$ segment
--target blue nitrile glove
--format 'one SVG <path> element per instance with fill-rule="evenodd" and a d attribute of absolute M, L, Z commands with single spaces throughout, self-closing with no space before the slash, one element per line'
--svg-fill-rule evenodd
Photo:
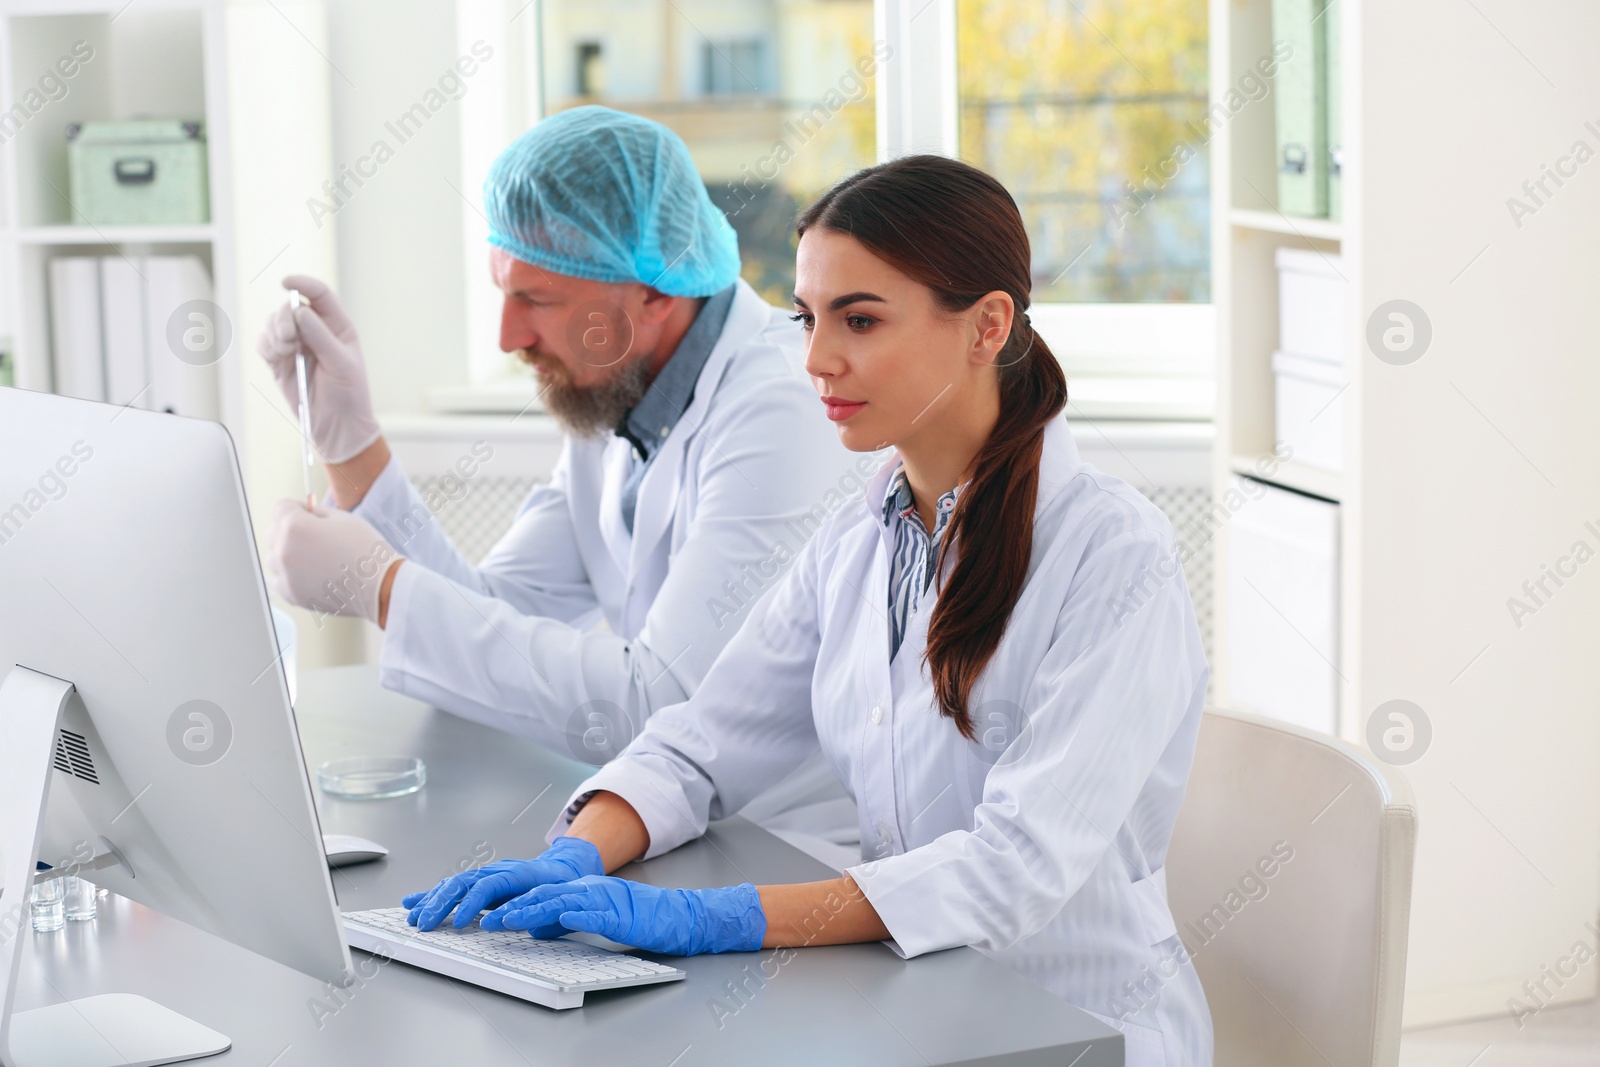
<path fill-rule="evenodd" d="M 487 929 L 528 929 L 536 936 L 559 936 L 558 930 L 591 932 L 636 948 L 673 955 L 692 955 L 733 951 L 755 951 L 761 947 L 767 924 L 756 888 L 751 884 L 704 890 L 666 889 L 614 877 L 588 876 L 571 882 L 541 886 L 485 917 L 481 925 Z"/>
<path fill-rule="evenodd" d="M 563 836 L 557 838 L 543 854 L 533 860 L 501 860 L 442 879 L 433 889 L 404 896 L 400 904 L 410 910 L 408 921 L 423 931 L 435 929 L 454 908 L 453 926 L 458 929 L 469 925 L 484 909 L 494 907 L 536 887 L 552 883 L 563 883 L 589 875 L 602 875 L 604 869 L 599 853 L 592 843 L 578 838 Z"/>

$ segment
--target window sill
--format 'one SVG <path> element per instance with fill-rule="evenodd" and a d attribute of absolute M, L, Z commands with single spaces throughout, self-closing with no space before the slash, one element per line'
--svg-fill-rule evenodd
<path fill-rule="evenodd" d="M 524 412 L 531 414 L 543 412 L 544 408 L 539 400 L 540 389 L 531 377 L 518 377 L 472 385 L 443 387 L 432 390 L 428 395 L 428 408 L 433 413 L 456 415 L 516 415 Z"/>
<path fill-rule="evenodd" d="M 1068 376 L 1069 405 L 1067 411 L 1068 418 L 1153 421 L 1211 421 L 1215 410 L 1215 384 L 1211 378 L 1140 376 L 1136 377 L 1118 377 L 1094 375 Z"/>
<path fill-rule="evenodd" d="M 1099 419 L 1166 421 L 1211 421 L 1215 408 L 1215 386 L 1211 378 L 1154 375 L 1118 376 L 1099 374 L 1069 375 L 1069 416 Z M 530 379 L 512 379 L 475 386 L 454 386 L 435 390 L 429 394 L 429 410 L 434 415 L 499 417 L 542 414 L 538 386 Z"/>

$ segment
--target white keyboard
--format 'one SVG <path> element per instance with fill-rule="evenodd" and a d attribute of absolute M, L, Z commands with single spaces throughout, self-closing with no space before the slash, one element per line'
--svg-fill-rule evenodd
<path fill-rule="evenodd" d="M 343 925 L 350 946 L 552 1008 L 561 1009 L 581 1006 L 586 991 L 676 981 L 686 977 L 684 970 L 566 939 L 548 940 L 532 938 L 526 931 L 485 931 L 475 924 L 458 931 L 447 921 L 435 930 L 423 932 L 407 923 L 407 909 L 391 908 L 342 913 Z"/>

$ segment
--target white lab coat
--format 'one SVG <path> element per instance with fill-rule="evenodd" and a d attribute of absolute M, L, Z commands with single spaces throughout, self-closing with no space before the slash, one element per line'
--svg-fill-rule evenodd
<path fill-rule="evenodd" d="M 865 474 L 876 467 L 842 448 L 803 369 L 801 330 L 740 280 L 719 338 L 701 370 L 692 401 L 663 443 L 639 486 L 632 533 L 623 522 L 619 502 L 622 485 L 637 459 L 627 440 L 610 434 L 566 440 L 551 481 L 532 490 L 505 534 L 475 568 L 460 555 L 394 460 L 356 508 L 408 558 L 393 584 L 380 659 L 381 683 L 451 712 L 537 741 L 594 764 L 620 751 L 655 711 L 691 695 L 753 604 L 791 564 L 809 533 L 861 492 Z M 762 824 L 847 844 L 857 839 L 854 807 L 819 757 L 762 800 Z"/>
<path fill-rule="evenodd" d="M 625 753 L 597 772 L 573 796 L 604 788 L 625 797 L 643 818 L 654 857 L 702 833 L 707 821 L 737 812 L 766 783 L 820 751 L 858 803 L 864 863 L 846 868 L 893 935 L 890 946 L 907 957 L 959 945 L 972 945 L 1125 1032 L 1129 1067 L 1209 1067 L 1213 1032 L 1205 998 L 1166 901 L 1163 863 L 1192 760 L 1209 670 L 1168 520 L 1127 484 L 1081 463 L 1065 420 L 1055 420 L 1045 433 L 1030 574 L 1001 642 L 970 700 L 979 743 L 968 742 L 938 713 L 922 657 L 937 584 L 924 597 L 892 662 L 886 609 L 891 543 L 879 509 L 894 463 L 875 476 L 863 502 L 841 515 L 808 545 L 795 569 L 732 641 L 692 700 L 658 713 Z"/>

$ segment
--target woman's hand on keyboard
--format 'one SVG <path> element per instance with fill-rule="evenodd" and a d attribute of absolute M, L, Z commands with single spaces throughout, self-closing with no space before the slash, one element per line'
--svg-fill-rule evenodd
<path fill-rule="evenodd" d="M 408 922 L 423 931 L 435 929 L 454 909 L 453 926 L 459 929 L 471 924 L 484 909 L 496 907 L 539 887 L 605 873 L 599 853 L 592 843 L 576 838 L 559 836 L 543 854 L 532 860 L 502 860 L 445 878 L 432 889 L 407 895 L 401 901 L 402 906 L 409 909 Z"/>
<path fill-rule="evenodd" d="M 483 917 L 483 929 L 528 929 L 535 937 L 552 937 L 566 931 L 586 931 L 641 949 L 675 955 L 758 950 L 766 933 L 766 919 L 756 887 L 748 883 L 733 887 L 699 890 L 667 889 L 598 874 L 562 884 L 548 884 L 532 890 Z"/>

